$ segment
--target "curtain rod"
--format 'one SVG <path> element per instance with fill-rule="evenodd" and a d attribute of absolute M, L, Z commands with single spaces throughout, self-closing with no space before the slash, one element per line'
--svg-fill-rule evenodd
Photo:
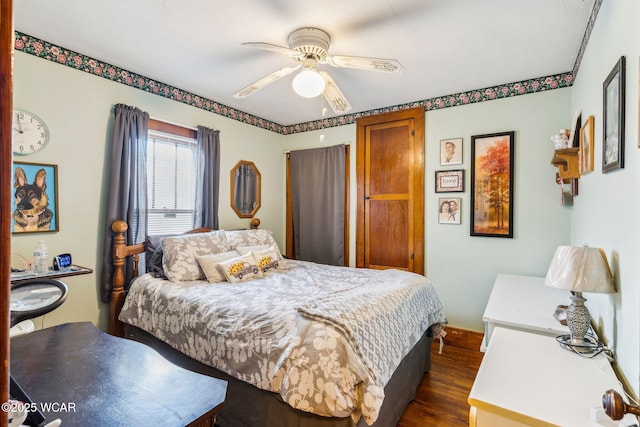
<path fill-rule="evenodd" d="M 351 144 L 349 143 L 343 143 L 341 144 L 335 144 L 332 146 L 341 145 L 348 146 Z M 285 150 L 284 149 L 283 154 L 288 154 L 293 150 Z M 313 147 L 316 148 L 328 148 L 324 146 L 320 147 Z M 312 148 L 307 148 L 310 149 L 314 149 Z M 292 151 L 296 151 L 298 150 L 294 150 Z"/>

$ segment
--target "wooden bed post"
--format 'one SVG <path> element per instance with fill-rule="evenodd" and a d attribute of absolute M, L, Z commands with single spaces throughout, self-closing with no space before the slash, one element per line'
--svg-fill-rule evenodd
<path fill-rule="evenodd" d="M 125 282 L 127 278 L 125 274 L 127 258 L 131 257 L 133 262 L 132 275 L 129 279 L 139 276 L 139 266 L 140 254 L 145 254 L 145 243 L 135 243 L 127 245 L 125 236 L 128 229 L 127 223 L 121 220 L 117 220 L 112 223 L 111 228 L 114 234 L 112 249 L 112 262 L 113 268 L 111 297 L 110 301 L 109 324 L 109 334 L 122 337 L 124 334 L 124 324 L 117 319 L 123 306 L 126 295 L 125 286 Z M 210 232 L 212 229 L 204 227 L 185 232 L 190 233 Z"/>
<path fill-rule="evenodd" d="M 112 254 L 113 270 L 113 275 L 112 280 L 113 288 L 111 293 L 110 308 L 110 318 L 109 333 L 116 336 L 122 337 L 124 334 L 122 322 L 118 321 L 118 316 L 123 305 L 125 297 L 124 286 L 125 279 L 124 272 L 125 258 L 121 252 L 126 245 L 125 236 L 128 226 L 124 221 L 118 220 L 113 222 L 111 227 L 114 234 L 113 250 Z"/>

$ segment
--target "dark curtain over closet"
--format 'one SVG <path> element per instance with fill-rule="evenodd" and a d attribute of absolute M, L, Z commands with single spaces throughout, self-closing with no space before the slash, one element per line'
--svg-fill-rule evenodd
<path fill-rule="evenodd" d="M 297 259 L 332 265 L 344 265 L 344 243 L 345 159 L 345 145 L 333 146 L 333 147 L 294 151 L 290 152 L 290 168 L 294 246 L 294 255 Z"/>

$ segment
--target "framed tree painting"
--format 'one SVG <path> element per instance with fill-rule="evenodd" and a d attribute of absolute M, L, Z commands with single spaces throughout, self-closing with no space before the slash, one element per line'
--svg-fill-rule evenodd
<path fill-rule="evenodd" d="M 625 122 L 625 57 L 623 56 L 618 61 L 607 77 L 603 84 L 603 149 L 602 170 L 604 174 L 624 167 L 624 144 Z"/>
<path fill-rule="evenodd" d="M 515 131 L 472 136 L 471 141 L 472 160 L 471 165 L 471 226 L 470 235 L 475 236 L 483 236 L 513 238 L 514 148 L 514 141 Z"/>
<path fill-rule="evenodd" d="M 13 162 L 13 183 L 14 191 L 12 201 L 11 232 L 13 233 L 58 232 L 58 210 L 57 165 L 33 163 Z"/>

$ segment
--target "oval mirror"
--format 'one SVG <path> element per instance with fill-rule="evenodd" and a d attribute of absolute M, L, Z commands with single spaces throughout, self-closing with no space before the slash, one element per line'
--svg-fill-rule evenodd
<path fill-rule="evenodd" d="M 254 216 L 260 207 L 261 203 L 261 175 L 257 168 L 253 162 L 241 160 L 231 170 L 230 178 L 231 188 L 231 206 L 238 216 L 242 218 L 250 218 Z"/>

